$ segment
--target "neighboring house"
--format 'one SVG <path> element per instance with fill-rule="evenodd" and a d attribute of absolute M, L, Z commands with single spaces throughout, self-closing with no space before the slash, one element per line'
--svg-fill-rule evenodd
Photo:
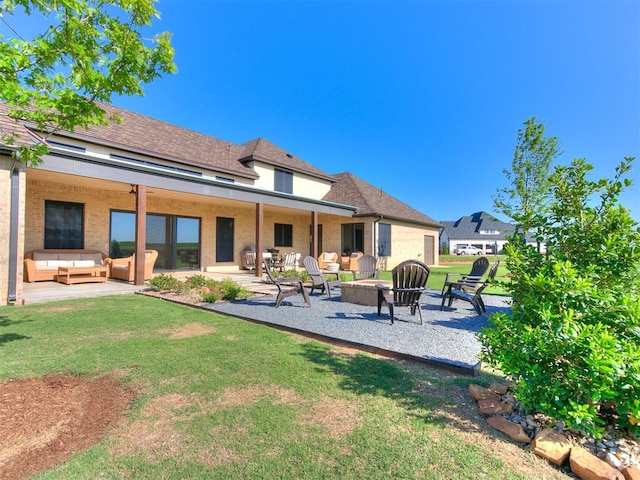
<path fill-rule="evenodd" d="M 257 249 L 259 256 L 269 249 L 315 255 L 324 249 L 340 253 L 361 249 L 365 254 L 382 255 L 388 269 L 408 258 L 421 258 L 430 264 L 438 264 L 436 240 L 440 224 L 350 174 L 330 175 L 261 137 L 238 145 L 108 105 L 102 105 L 108 116 L 115 113 L 122 118 L 122 123 L 91 127 L 74 133 L 59 132 L 44 139 L 33 127 L 8 119 L 5 105 L 0 104 L 0 130 L 17 134 L 16 143 L 43 142 L 50 148 L 40 167 L 34 169 L 11 159 L 12 146 L 0 146 L 0 304 L 21 303 L 24 253 L 39 248 L 82 248 L 99 250 L 113 257 L 130 255 L 139 245 L 158 250 L 157 271 L 193 268 L 203 271 L 228 270 L 241 267 L 245 249 Z"/>
<path fill-rule="evenodd" d="M 514 229 L 514 225 L 506 222 L 501 221 L 486 212 L 478 212 L 471 215 L 462 217 L 455 221 L 442 221 L 443 228 L 440 233 L 440 250 L 441 252 L 447 248 L 452 255 L 458 246 L 467 245 L 471 245 L 481 250 L 486 254 L 499 254 L 503 253 L 504 244 L 508 243 L 507 237 L 513 234 Z M 535 246 L 535 240 L 529 237 L 526 242 Z"/>

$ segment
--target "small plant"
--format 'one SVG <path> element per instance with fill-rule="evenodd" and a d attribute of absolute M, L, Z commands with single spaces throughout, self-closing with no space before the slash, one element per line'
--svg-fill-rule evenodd
<path fill-rule="evenodd" d="M 218 290 L 214 288 L 204 293 L 202 293 L 202 298 L 204 302 L 209 303 L 214 303 L 220 300 L 221 298 L 221 294 Z"/>
<path fill-rule="evenodd" d="M 215 285 L 215 281 L 200 274 L 197 274 L 186 278 L 185 283 L 189 284 L 191 288 L 196 288 L 206 287 L 210 288 Z"/>
<path fill-rule="evenodd" d="M 248 291 L 238 284 L 230 279 L 226 279 L 218 283 L 219 287 L 222 294 L 222 298 L 226 300 L 234 300 L 240 298 L 244 298 L 248 295 Z"/>
<path fill-rule="evenodd" d="M 161 292 L 170 291 L 176 291 L 180 290 L 183 283 L 174 277 L 162 273 L 147 281 L 150 286 L 156 290 Z"/>

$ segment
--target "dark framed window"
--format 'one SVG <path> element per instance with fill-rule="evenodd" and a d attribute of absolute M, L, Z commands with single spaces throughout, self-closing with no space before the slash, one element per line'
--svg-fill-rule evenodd
<path fill-rule="evenodd" d="M 158 250 L 158 258 L 154 268 L 194 268 L 199 266 L 200 256 L 200 219 L 195 217 L 183 217 L 148 213 L 146 219 L 146 241 L 145 248 Z M 113 258 L 127 257 L 135 252 L 135 225 L 136 217 L 135 212 L 112 210 L 110 226 L 110 249 L 109 256 Z"/>
<path fill-rule="evenodd" d="M 274 171 L 274 176 L 275 180 L 274 185 L 274 190 L 280 192 L 292 194 L 293 192 L 293 173 L 291 172 L 276 168 Z"/>
<path fill-rule="evenodd" d="M 391 225 L 384 223 L 378 223 L 378 231 L 377 250 L 377 254 L 379 257 L 391 255 Z"/>
<path fill-rule="evenodd" d="M 84 248 L 84 204 L 76 203 L 45 200 L 45 207 L 44 230 L 44 248 L 51 249 L 80 249 Z"/>
<path fill-rule="evenodd" d="M 359 251 L 364 253 L 364 223 L 350 223 L 348 224 L 342 224 L 341 228 L 342 238 L 342 253 L 345 255 L 350 255 L 355 252 Z"/>
<path fill-rule="evenodd" d="M 293 247 L 293 226 L 289 224 L 282 224 L 276 223 L 274 226 L 275 239 L 274 240 L 274 246 L 279 247 Z"/>

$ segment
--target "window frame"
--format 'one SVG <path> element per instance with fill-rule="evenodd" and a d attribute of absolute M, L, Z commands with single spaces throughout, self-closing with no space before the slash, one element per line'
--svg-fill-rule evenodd
<path fill-rule="evenodd" d="M 293 247 L 293 224 L 274 223 L 274 247 Z"/>
<path fill-rule="evenodd" d="M 45 249 L 84 249 L 85 215 L 85 204 L 83 203 L 54 200 L 45 200 L 44 211 L 44 222 L 43 243 Z M 55 221 L 51 216 L 54 212 L 50 212 L 49 210 L 56 207 L 63 209 L 57 213 L 64 217 L 63 228 L 48 224 Z M 68 221 L 79 222 L 80 224 L 74 227 L 69 225 Z M 53 232 L 67 232 L 63 235 L 59 234 L 52 238 Z M 79 218 L 69 218 L 69 215 L 79 214 Z M 74 238 L 77 242 L 72 242 Z"/>
<path fill-rule="evenodd" d="M 378 257 L 387 257 L 391 256 L 392 248 L 392 225 L 388 223 L 384 223 L 380 222 L 378 225 L 378 233 L 376 249 Z"/>
<path fill-rule="evenodd" d="M 274 191 L 282 193 L 293 194 L 293 172 L 279 168 L 274 168 Z"/>

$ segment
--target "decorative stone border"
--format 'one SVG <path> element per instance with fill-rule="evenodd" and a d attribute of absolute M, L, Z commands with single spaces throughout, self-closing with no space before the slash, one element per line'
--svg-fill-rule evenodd
<path fill-rule="evenodd" d="M 635 442 L 635 450 L 622 461 L 618 453 L 615 442 L 600 442 L 604 447 L 610 446 L 609 451 L 600 449 L 604 460 L 593 454 L 586 448 L 577 444 L 558 430 L 562 430 L 561 425 L 553 428 L 540 423 L 532 416 L 527 416 L 519 422 L 512 421 L 517 403 L 511 391 L 513 384 L 507 383 L 493 383 L 488 388 L 472 383 L 468 389 L 477 402 L 480 412 L 487 416 L 487 422 L 495 429 L 503 433 L 518 443 L 528 444 L 533 453 L 559 466 L 563 466 L 568 461 L 572 473 L 584 480 L 640 480 L 640 459 L 637 455 L 640 450 L 640 446 Z"/>

